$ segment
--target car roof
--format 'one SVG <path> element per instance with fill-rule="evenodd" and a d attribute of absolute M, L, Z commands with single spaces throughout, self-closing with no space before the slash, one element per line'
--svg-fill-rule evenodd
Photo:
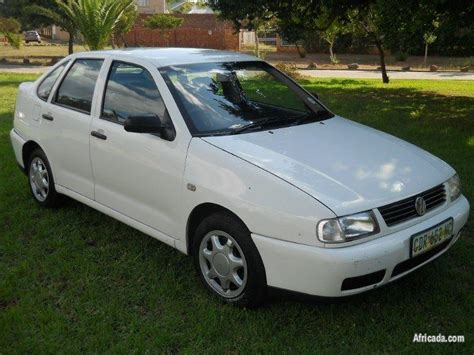
<path fill-rule="evenodd" d="M 120 60 L 125 60 L 128 58 L 138 58 L 147 60 L 158 67 L 197 63 L 221 62 L 244 61 L 261 61 L 257 57 L 236 52 L 209 49 L 195 48 L 131 48 L 111 50 L 83 52 L 75 54 L 71 57 L 79 58 L 90 57 L 109 57 Z"/>

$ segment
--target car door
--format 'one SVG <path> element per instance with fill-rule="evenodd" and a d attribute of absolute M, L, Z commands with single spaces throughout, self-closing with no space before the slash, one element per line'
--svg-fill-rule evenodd
<path fill-rule="evenodd" d="M 190 137 L 178 133 L 174 139 L 163 139 L 158 135 L 126 132 L 123 125 L 127 117 L 154 114 L 162 121 L 174 127 L 162 96 L 157 86 L 155 79 L 159 74 L 156 68 L 149 68 L 128 62 L 114 61 L 110 63 L 108 74 L 104 82 L 104 91 L 101 107 L 98 107 L 98 118 L 94 119 L 92 124 L 91 151 L 91 158 L 94 175 L 96 201 L 171 237 L 178 235 L 179 222 L 177 218 L 180 202 L 180 197 L 186 153 Z M 154 71 L 155 78 L 150 72 Z"/>
<path fill-rule="evenodd" d="M 46 127 L 43 131 L 42 143 L 52 165 L 55 179 L 55 183 L 91 199 L 94 199 L 94 186 L 89 152 L 90 128 L 95 88 L 101 67 L 104 59 L 86 58 L 79 58 L 74 61 L 56 88 L 51 100 L 47 105 L 43 105 L 41 115 L 42 123 Z"/>

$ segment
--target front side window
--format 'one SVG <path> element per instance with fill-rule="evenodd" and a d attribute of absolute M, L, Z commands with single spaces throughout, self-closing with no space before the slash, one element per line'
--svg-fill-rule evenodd
<path fill-rule="evenodd" d="M 55 69 L 44 79 L 38 87 L 37 93 L 39 97 L 40 98 L 45 101 L 47 101 L 53 86 L 56 81 L 68 63 L 66 62 Z"/>
<path fill-rule="evenodd" d="M 103 61 L 100 59 L 77 59 L 74 63 L 64 78 L 58 89 L 55 102 L 60 105 L 84 112 L 89 114 L 91 110 L 93 96 L 96 83 Z"/>
<path fill-rule="evenodd" d="M 178 104 L 192 134 L 197 136 L 231 134 L 247 132 L 247 128 L 253 130 L 312 122 L 333 116 L 312 97 L 296 84 L 272 67 L 264 62 L 225 62 L 223 63 L 204 63 L 160 68 L 163 77 Z"/>
<path fill-rule="evenodd" d="M 121 124 L 130 116 L 155 115 L 161 120 L 165 120 L 165 106 L 154 80 L 150 73 L 142 67 L 131 64 L 120 62 L 114 62 L 110 70 L 105 93 L 102 114 L 102 118 Z"/>

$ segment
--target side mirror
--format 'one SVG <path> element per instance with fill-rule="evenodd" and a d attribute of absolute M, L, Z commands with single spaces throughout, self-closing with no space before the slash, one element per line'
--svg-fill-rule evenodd
<path fill-rule="evenodd" d="M 315 98 L 319 100 L 320 98 L 319 99 L 319 94 L 317 92 L 313 91 L 311 91 L 310 94 L 315 97 Z"/>
<path fill-rule="evenodd" d="M 165 125 L 161 123 L 160 118 L 155 114 L 144 114 L 146 115 L 134 116 L 130 116 L 125 120 L 124 124 L 124 128 L 127 132 L 142 133 L 158 134 L 161 138 L 172 141 L 175 137 L 175 132 L 173 127 L 169 125 Z"/>

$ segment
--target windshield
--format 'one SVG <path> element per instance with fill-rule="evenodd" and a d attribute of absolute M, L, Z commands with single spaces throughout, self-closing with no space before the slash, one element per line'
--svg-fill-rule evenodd
<path fill-rule="evenodd" d="M 222 134 L 232 134 L 268 128 L 272 128 L 315 121 L 328 118 L 333 116 L 310 95 L 297 85 L 268 64 L 257 62 L 203 63 L 159 68 L 182 113 L 192 134 L 199 136 Z"/>

